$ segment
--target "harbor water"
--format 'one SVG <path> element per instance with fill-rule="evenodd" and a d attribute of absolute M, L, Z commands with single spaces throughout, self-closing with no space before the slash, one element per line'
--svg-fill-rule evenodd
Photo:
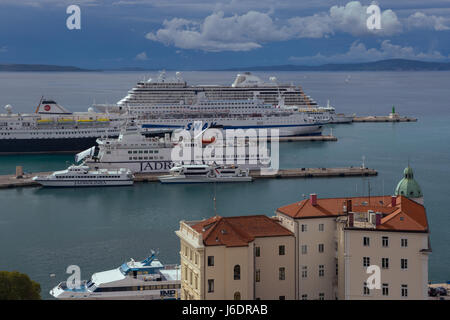
<path fill-rule="evenodd" d="M 280 163 L 282 168 L 360 166 L 364 157 L 366 166 L 379 170 L 377 177 L 355 178 L 271 179 L 237 184 L 199 185 L 162 185 L 155 183 L 139 183 L 131 187 L 72 189 L 21 188 L 0 190 L 0 270 L 16 270 L 27 274 L 42 285 L 42 298 L 50 299 L 48 291 L 59 282 L 67 279 L 66 268 L 70 265 L 79 265 L 83 279 L 89 278 L 92 273 L 116 267 L 130 258 L 140 260 L 149 255 L 151 249 L 157 249 L 163 263 L 179 263 L 179 241 L 174 232 L 178 228 L 180 220 L 197 220 L 214 215 L 214 193 L 217 200 L 217 213 L 223 216 L 261 214 L 273 215 L 276 208 L 302 199 L 312 193 L 317 193 L 319 197 L 339 197 L 363 195 L 372 195 L 391 194 L 409 162 L 423 191 L 431 233 L 432 252 L 429 264 L 429 280 L 435 282 L 450 281 L 450 252 L 448 245 L 450 238 L 450 215 L 447 211 L 447 198 L 450 193 L 450 121 L 449 94 L 450 72 L 258 72 L 265 81 L 274 74 L 280 82 L 291 82 L 302 85 L 304 91 L 323 106 L 329 99 L 339 112 L 361 115 L 387 115 L 394 105 L 400 115 L 418 117 L 418 123 L 358 123 L 328 126 L 324 128 L 325 135 L 331 133 L 338 138 L 338 142 L 280 142 Z M 15 112 L 34 112 L 42 94 L 73 111 L 85 111 L 94 103 L 117 102 L 140 79 L 156 74 L 137 72 L 90 72 L 86 73 L 0 73 L 0 105 L 12 104 Z M 73 159 L 73 155 L 21 155 L 17 156 L 0 156 L 0 174 L 13 174 L 17 165 L 22 165 L 26 172 L 50 171 L 65 168 Z M 229 84 L 234 80 L 235 72 L 184 72 L 183 77 L 191 84 Z"/>

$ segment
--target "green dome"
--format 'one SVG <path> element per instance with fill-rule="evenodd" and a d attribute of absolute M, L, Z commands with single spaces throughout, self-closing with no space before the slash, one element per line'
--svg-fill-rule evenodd
<path fill-rule="evenodd" d="M 401 195 L 410 198 L 419 198 L 423 197 L 423 195 L 420 187 L 416 180 L 415 181 L 414 176 L 412 168 L 408 166 L 404 171 L 404 177 L 398 184 L 395 190 L 395 194 L 396 196 Z"/>

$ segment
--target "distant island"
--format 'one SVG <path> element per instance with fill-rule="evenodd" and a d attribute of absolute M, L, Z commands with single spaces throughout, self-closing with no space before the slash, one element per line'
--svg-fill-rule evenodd
<path fill-rule="evenodd" d="M 450 70 L 450 63 L 438 62 L 428 62 L 415 60 L 399 59 L 389 59 L 372 62 L 358 63 L 330 64 L 325 64 L 316 66 L 296 65 L 292 64 L 267 66 L 237 67 L 223 69 L 206 69 L 198 68 L 197 71 L 446 71 Z M 35 72 L 45 72 L 49 71 L 56 72 L 81 72 L 104 71 L 156 71 L 164 69 L 171 71 L 176 71 L 183 70 L 187 71 L 196 69 L 188 69 L 181 68 L 177 69 L 160 67 L 162 68 L 130 67 L 125 67 L 98 69 L 87 69 L 71 66 L 45 65 L 34 64 L 0 64 L 0 71 L 18 72 L 22 71 Z"/>
<path fill-rule="evenodd" d="M 317 66 L 293 65 L 256 66 L 252 67 L 237 68 L 221 69 L 225 71 L 305 71 L 441 71 L 450 70 L 450 63 L 428 62 L 414 60 L 400 59 L 390 59 L 386 60 L 382 60 L 373 62 L 359 63 L 333 64 L 325 64 Z"/>
<path fill-rule="evenodd" d="M 0 71 L 7 72 L 18 72 L 22 71 L 33 72 L 47 71 L 60 72 L 80 72 L 93 71 L 95 70 L 84 69 L 72 66 L 63 66 L 51 65 L 29 64 L 0 64 Z"/>

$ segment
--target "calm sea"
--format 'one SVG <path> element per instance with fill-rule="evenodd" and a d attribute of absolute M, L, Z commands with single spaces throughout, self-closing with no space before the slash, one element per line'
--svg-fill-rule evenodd
<path fill-rule="evenodd" d="M 367 195 L 370 182 L 370 194 L 391 194 L 409 161 L 423 190 L 431 231 L 431 244 L 433 252 L 430 258 L 429 277 L 431 281 L 450 281 L 450 269 L 448 196 L 450 192 L 450 120 L 449 95 L 450 72 L 374 72 L 336 73 L 272 72 L 259 74 L 266 80 L 274 74 L 281 82 L 291 82 L 302 85 L 306 93 L 324 106 L 328 98 L 339 112 L 354 113 L 361 115 L 387 115 L 394 104 L 399 114 L 419 117 L 418 123 L 366 123 L 334 126 L 325 128 L 325 133 L 334 132 L 339 142 L 285 143 L 280 144 L 281 167 L 320 167 L 359 166 L 364 155 L 366 165 L 379 171 L 379 176 L 371 178 L 327 178 L 257 181 L 250 184 L 216 185 L 217 212 L 222 216 L 260 214 L 272 215 L 277 207 L 297 201 L 314 191 L 320 197 Z M 162 185 L 151 183 L 119 188 L 93 189 L 47 189 L 33 188 L 0 190 L 0 270 L 16 270 L 26 273 L 41 284 L 43 298 L 50 298 L 48 291 L 59 282 L 67 278 L 65 271 L 68 266 L 74 264 L 80 266 L 83 278 L 89 278 L 92 273 L 116 267 L 130 258 L 144 259 L 152 249 L 159 249 L 161 260 L 165 263 L 178 263 L 179 242 L 174 232 L 179 226 L 179 221 L 206 218 L 213 215 L 214 186 L 210 185 Z M 84 111 L 94 103 L 117 102 L 139 80 L 156 74 L 137 72 L 118 73 L 103 72 L 99 73 L 0 73 L 0 105 L 10 104 L 18 112 L 33 112 L 42 95 L 51 98 L 72 111 Z M 16 165 L 23 165 L 26 172 L 32 172 L 61 169 L 74 159 L 72 155 L 41 155 L 37 156 L 0 156 L 0 174 L 13 173 Z M 231 72 L 184 72 L 183 77 L 191 84 L 230 84 L 236 75 Z"/>

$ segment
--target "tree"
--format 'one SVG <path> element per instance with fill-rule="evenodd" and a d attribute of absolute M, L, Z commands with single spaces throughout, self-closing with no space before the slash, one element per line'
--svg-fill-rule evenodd
<path fill-rule="evenodd" d="M 0 271 L 0 300 L 40 300 L 41 298 L 40 293 L 41 289 L 40 284 L 30 279 L 28 275 L 15 271 L 10 272 L 8 271 Z"/>

